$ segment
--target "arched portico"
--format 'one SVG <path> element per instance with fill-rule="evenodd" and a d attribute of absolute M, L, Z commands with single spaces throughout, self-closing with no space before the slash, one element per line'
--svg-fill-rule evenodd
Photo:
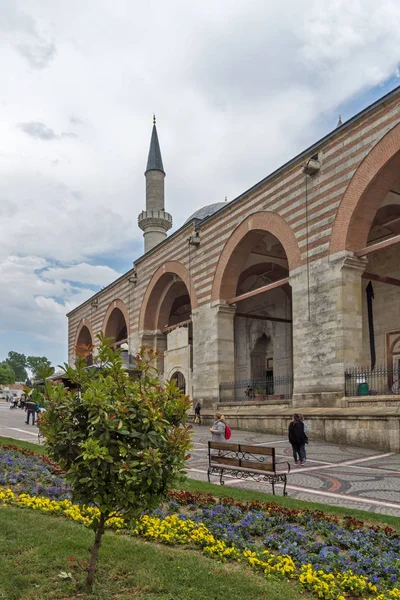
<path fill-rule="evenodd" d="M 177 371 L 177 365 L 186 375 L 186 390 L 190 390 L 190 382 L 193 363 L 193 341 L 192 312 L 198 305 L 195 291 L 191 283 L 189 273 L 184 265 L 176 261 L 169 261 L 160 267 L 153 276 L 147 288 L 142 304 L 139 321 L 139 326 L 142 343 L 160 352 L 157 367 L 160 375 L 166 377 L 173 366 Z"/>
<path fill-rule="evenodd" d="M 94 338 L 91 325 L 88 319 L 84 318 L 80 321 L 78 326 L 75 338 L 75 342 L 74 347 L 76 356 L 85 356 L 88 365 L 92 364 L 93 360 L 92 352 L 92 348 L 94 345 Z"/>
<path fill-rule="evenodd" d="M 174 295 L 170 288 L 175 284 L 183 284 L 189 297 L 192 310 L 198 306 L 196 294 L 194 288 L 191 284 L 189 272 L 185 266 L 177 261 L 169 261 L 157 269 L 150 281 L 145 293 L 142 304 L 139 320 L 139 331 L 147 331 L 156 330 L 160 325 L 160 311 L 165 310 L 165 300 L 168 294 L 170 299 Z M 161 320 L 164 315 L 161 313 Z"/>
<path fill-rule="evenodd" d="M 330 255 L 347 250 L 356 251 L 367 246 L 368 237 L 377 212 L 388 194 L 400 177 L 400 124 L 397 124 L 371 149 L 354 174 L 346 190 L 339 207 L 333 228 L 330 245 Z"/>
<path fill-rule="evenodd" d="M 291 386 L 286 384 L 292 380 L 292 330 L 291 290 L 289 283 L 289 271 L 301 266 L 301 256 L 294 234 L 284 219 L 276 213 L 264 211 L 249 215 L 233 232 L 225 244 L 216 267 L 213 283 L 211 307 L 202 309 L 196 317 L 198 324 L 195 330 L 201 332 L 195 345 L 196 389 L 201 391 L 208 387 L 207 394 L 215 397 L 220 387 L 224 396 L 219 399 L 244 401 L 247 388 L 257 388 L 259 399 L 265 399 L 271 395 L 286 396 L 291 394 Z M 278 385 L 273 386 L 273 379 L 282 381 L 282 376 L 286 377 L 284 390 Z M 210 361 L 213 365 L 212 371 L 206 367 Z M 205 395 L 197 391 L 196 396 Z M 267 384 L 267 377 L 272 381 Z"/>
<path fill-rule="evenodd" d="M 400 329 L 400 266 L 399 245 L 395 244 L 400 232 L 400 125 L 397 125 L 382 137 L 370 151 L 356 170 L 343 195 L 332 230 L 328 257 L 312 257 L 308 271 L 303 268 L 291 278 L 296 326 L 293 331 L 294 347 L 301 350 L 294 353 L 295 401 L 302 405 L 305 400 L 315 405 L 341 403 L 351 384 L 345 375 L 353 367 L 373 367 L 370 334 L 374 340 L 377 366 L 384 368 L 387 363 L 388 344 L 387 333 Z M 374 298 L 367 300 L 367 287 L 370 281 L 373 288 Z M 375 394 L 379 391 L 374 382 L 371 388 Z"/>
<path fill-rule="evenodd" d="M 219 259 L 213 282 L 212 295 L 212 301 L 227 300 L 235 296 L 238 278 L 244 268 L 249 255 L 254 247 L 263 239 L 267 233 L 275 237 L 284 249 L 288 270 L 293 270 L 301 265 L 301 257 L 299 248 L 293 232 L 290 227 L 282 217 L 276 213 L 264 211 L 255 213 L 246 218 L 234 231 L 226 243 Z"/>
<path fill-rule="evenodd" d="M 103 322 L 102 331 L 106 338 L 111 339 L 113 344 L 118 347 L 129 342 L 129 313 L 123 301 L 119 299 L 115 299 L 108 306 Z"/>

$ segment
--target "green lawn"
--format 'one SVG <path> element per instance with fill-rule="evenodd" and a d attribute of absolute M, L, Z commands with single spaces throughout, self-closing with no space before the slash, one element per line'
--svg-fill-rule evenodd
<path fill-rule="evenodd" d="M 39 454 L 45 454 L 45 448 L 37 443 L 26 442 L 7 437 L 0 436 L 0 445 L 15 445 L 21 448 L 31 450 Z"/>
<path fill-rule="evenodd" d="M 93 594 L 85 592 L 81 586 L 85 574 L 82 567 L 76 566 L 77 562 L 88 558 L 88 548 L 93 540 L 93 533 L 82 526 L 66 520 L 14 507 L 1 507 L 0 512 L 0 599 L 5 600 L 64 600 L 68 599 L 93 600 L 280 600 L 312 599 L 309 595 L 301 593 L 299 587 L 294 583 L 266 580 L 252 572 L 247 566 L 222 565 L 201 555 L 198 551 L 181 548 L 171 548 L 111 533 L 106 534 L 100 553 L 98 577 Z M 73 579 L 68 581 L 58 576 L 61 571 L 71 572 Z"/>

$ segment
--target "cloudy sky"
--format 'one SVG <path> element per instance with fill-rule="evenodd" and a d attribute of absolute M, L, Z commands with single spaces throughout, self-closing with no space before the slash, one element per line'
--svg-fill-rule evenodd
<path fill-rule="evenodd" d="M 144 207 L 144 177 L 153 113 L 157 115 L 158 132 L 166 172 L 166 209 L 173 214 L 175 229 L 199 206 L 235 197 L 335 127 L 340 112 L 344 121 L 397 85 L 400 54 L 400 3 L 396 0 L 329 0 L 204 0 L 200 2 L 109 0 L 1 0 L 0 5 L 0 361 L 10 350 L 47 356 L 57 365 L 67 358 L 65 313 L 125 271 L 142 252 L 142 233 L 137 226 L 137 215 Z"/>

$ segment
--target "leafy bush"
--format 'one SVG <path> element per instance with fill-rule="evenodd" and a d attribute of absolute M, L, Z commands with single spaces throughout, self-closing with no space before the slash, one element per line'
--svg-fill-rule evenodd
<path fill-rule="evenodd" d="M 74 390 L 66 388 L 62 383 L 46 384 L 47 409 L 40 420 L 40 428 L 45 437 L 49 455 L 65 469 L 73 500 L 83 505 L 96 506 L 99 510 L 99 517 L 93 520 L 92 527 L 95 532 L 95 542 L 92 548 L 87 580 L 88 587 L 92 586 L 99 549 L 106 522 L 118 512 L 128 522 L 141 512 L 157 506 L 173 485 L 183 477 L 185 460 L 190 444 L 190 430 L 186 425 L 187 411 L 192 402 L 172 382 L 162 387 L 150 363 L 154 353 L 145 349 L 134 358 L 135 378 L 130 377 L 124 367 L 120 352 L 112 348 L 106 339 L 99 335 L 100 345 L 92 367 L 88 367 L 84 356 L 79 357 L 74 368 L 64 367 L 67 380 L 73 383 Z"/>

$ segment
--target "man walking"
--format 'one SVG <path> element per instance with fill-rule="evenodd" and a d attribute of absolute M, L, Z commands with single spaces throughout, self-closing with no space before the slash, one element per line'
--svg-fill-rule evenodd
<path fill-rule="evenodd" d="M 25 404 L 25 410 L 27 413 L 27 417 L 26 424 L 28 424 L 29 426 L 30 416 L 32 416 L 32 425 L 35 425 L 36 405 L 37 404 L 30 399 L 28 399 L 28 400 Z"/>

